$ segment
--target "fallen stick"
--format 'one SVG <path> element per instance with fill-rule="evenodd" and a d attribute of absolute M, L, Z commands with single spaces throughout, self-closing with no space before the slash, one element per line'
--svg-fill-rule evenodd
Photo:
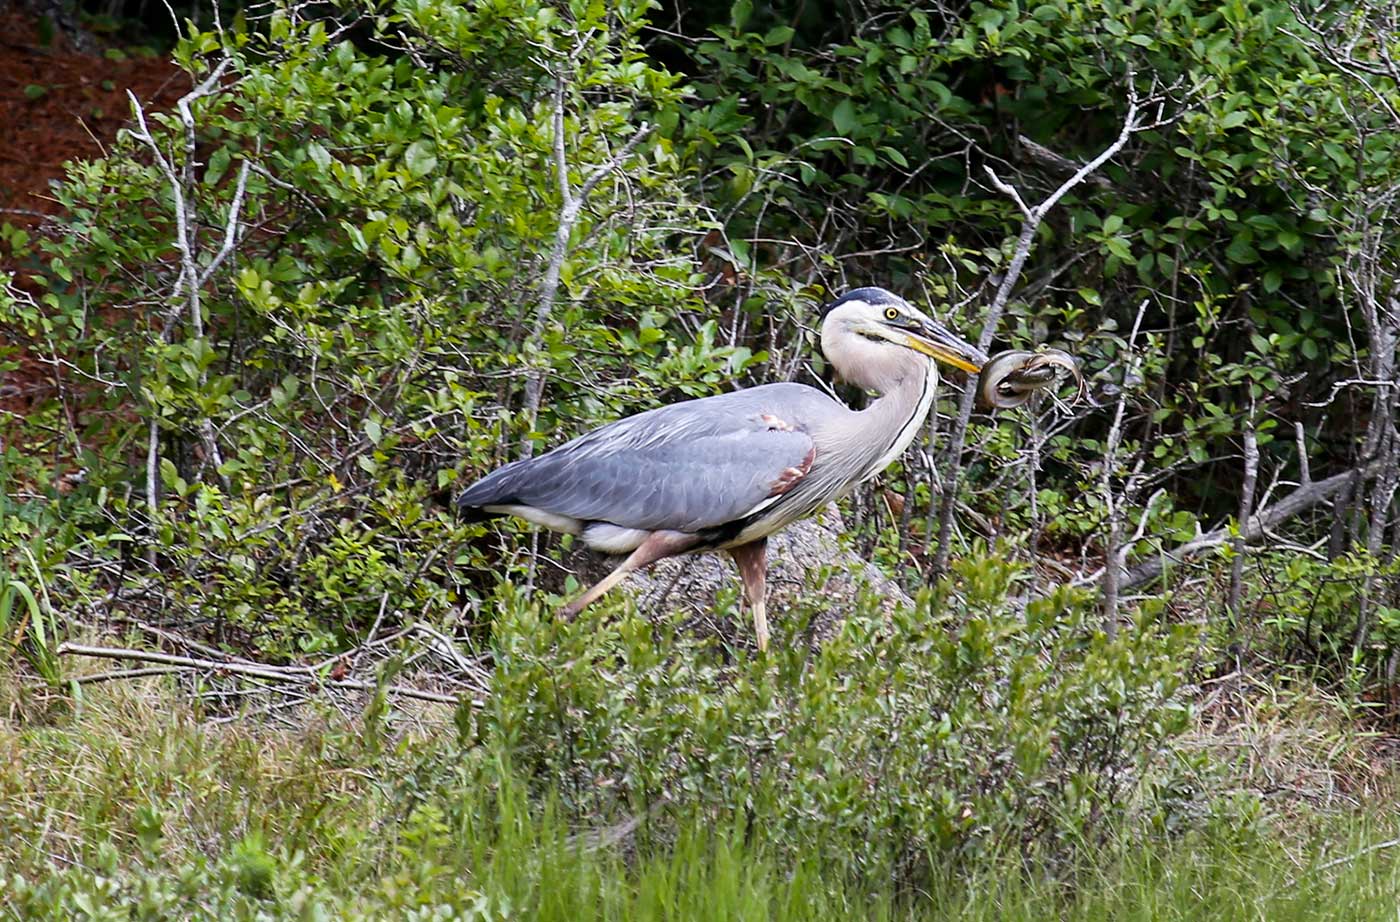
<path fill-rule="evenodd" d="M 115 680 L 137 678 L 158 675 L 176 674 L 188 671 L 188 668 L 173 666 L 153 666 L 146 667 L 122 669 L 101 673 L 75 677 L 69 680 L 77 685 L 91 684 Z"/>
<path fill-rule="evenodd" d="M 1289 879 L 1285 884 L 1285 888 L 1291 888 L 1309 874 L 1321 872 L 1342 865 L 1351 863 L 1364 856 L 1400 845 L 1400 837 L 1373 844 L 1351 854 L 1325 862 L 1317 866 L 1305 869 L 1297 875 Z"/>
<path fill-rule="evenodd" d="M 1354 469 L 1303 485 L 1286 497 L 1251 516 L 1241 534 L 1244 543 L 1251 543 L 1264 536 L 1267 531 L 1298 514 L 1331 498 L 1356 478 L 1364 480 L 1380 471 L 1384 459 L 1377 459 Z M 1232 538 L 1229 526 L 1223 526 L 1132 567 L 1123 574 L 1119 582 L 1120 589 L 1133 588 L 1159 579 L 1166 570 L 1201 552 L 1221 546 Z"/>
<path fill-rule="evenodd" d="M 131 649 L 102 647 L 63 643 L 57 649 L 57 654 L 153 663 L 185 669 L 216 671 L 288 684 L 365 691 L 374 691 L 381 687 L 374 683 L 350 679 L 321 679 L 309 674 L 301 675 L 260 666 Z M 393 685 L 383 687 L 386 692 L 416 699 L 456 705 L 461 699 L 456 696 Z M 485 701 L 470 697 L 469 702 L 476 708 L 484 707 Z"/>

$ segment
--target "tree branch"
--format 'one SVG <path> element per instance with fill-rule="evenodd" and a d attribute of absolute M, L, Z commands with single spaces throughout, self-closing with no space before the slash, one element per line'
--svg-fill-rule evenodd
<path fill-rule="evenodd" d="M 1252 516 L 1260 460 L 1253 406 L 1246 420 L 1243 435 L 1243 450 L 1244 472 L 1239 509 L 1238 521 L 1249 522 Z M 1246 539 L 1244 534 L 1240 534 L 1234 541 L 1235 558 L 1232 562 L 1229 592 L 1229 607 L 1235 630 L 1239 630 L 1242 611 L 1244 550 Z"/>
<path fill-rule="evenodd" d="M 248 161 L 243 160 L 236 183 L 235 194 L 229 208 L 224 237 L 221 247 L 199 278 L 200 287 L 208 281 L 236 247 L 239 218 L 246 189 L 246 184 L 250 165 Z"/>
<path fill-rule="evenodd" d="M 133 649 L 101 647 L 64 643 L 57 648 L 57 654 L 153 663 L 184 669 L 195 669 L 220 672 L 287 684 L 364 691 L 375 691 L 380 687 L 376 683 L 349 679 L 322 679 L 306 671 L 300 673 L 255 665 L 190 657 Z M 456 696 L 394 685 L 382 687 L 387 692 L 409 698 L 455 705 L 464 700 Z M 473 707 L 485 707 L 482 699 L 467 699 Z M 106 674 L 102 678 L 115 678 L 113 674 Z"/>
<path fill-rule="evenodd" d="M 1355 469 L 1303 485 L 1276 503 L 1255 513 L 1241 531 L 1241 538 L 1246 543 L 1256 542 L 1281 523 L 1330 499 L 1348 487 L 1354 478 L 1364 479 L 1373 476 L 1382 469 L 1385 459 L 1375 459 Z M 1230 527 L 1222 526 L 1168 551 L 1164 551 L 1156 558 L 1142 562 L 1125 573 L 1119 583 L 1120 590 L 1134 588 L 1160 579 L 1168 569 L 1204 552 L 1221 546 L 1232 539 Z M 1092 582 L 1092 576 L 1076 582 Z"/>
<path fill-rule="evenodd" d="M 1082 166 L 1045 199 L 1033 207 L 1028 207 L 1017 191 L 987 168 L 995 186 L 1013 199 L 1024 215 L 1021 231 L 1011 260 L 989 307 L 977 345 L 984 353 L 990 346 L 1011 293 L 1027 260 L 1037 231 L 1046 214 L 1069 192 L 1121 151 L 1133 133 L 1141 128 L 1140 102 L 1131 71 L 1128 75 L 1128 106 L 1120 132 L 1113 142 L 1097 156 Z M 961 471 L 963 451 L 976 394 L 976 378 L 972 375 L 964 388 L 947 450 L 950 461 L 946 474 L 940 513 L 938 544 L 932 568 L 934 576 L 946 570 L 950 547 L 952 515 Z"/>
<path fill-rule="evenodd" d="M 1113 476 L 1122 435 L 1122 425 L 1126 411 L 1129 382 L 1138 376 L 1141 360 L 1136 351 L 1136 342 L 1150 299 L 1144 298 L 1140 304 L 1126 347 L 1129 357 L 1113 420 L 1108 435 L 1103 458 L 1103 472 L 1102 485 L 1108 521 L 1108 532 L 1105 551 L 1105 563 L 1101 588 L 1105 630 L 1109 637 L 1115 636 L 1117 628 L 1117 613 L 1122 567 L 1121 551 L 1122 504 L 1130 501 L 1137 490 L 1137 479 L 1141 472 L 1143 461 L 1141 456 L 1124 484 L 1121 497 L 1114 495 Z"/>
<path fill-rule="evenodd" d="M 184 304 L 173 307 L 161 333 L 162 342 L 169 341 L 181 308 L 187 308 L 192 332 L 196 338 L 203 338 L 201 288 L 232 251 L 236 243 L 237 225 L 246 186 L 248 164 L 245 160 L 239 174 L 235 196 L 230 208 L 224 244 L 204 274 L 200 273 L 197 260 L 198 227 L 192 201 L 197 138 L 191 106 L 194 101 L 212 94 L 233 60 L 225 57 L 210 73 L 205 80 L 177 101 L 176 107 L 185 130 L 183 177 L 176 173 L 173 155 L 168 159 L 150 132 L 142 106 L 132 90 L 127 92 L 139 130 L 132 135 L 147 146 L 170 187 L 176 222 L 176 245 L 181 261 L 181 271 L 175 294 L 177 303 L 181 287 L 185 292 Z M 159 430 L 158 415 L 152 407 L 147 440 L 146 477 L 146 497 L 149 517 L 154 518 L 159 504 Z M 199 423 L 200 437 L 217 472 L 222 466 L 222 459 L 211 421 L 206 416 Z M 220 474 L 226 492 L 231 492 L 231 484 L 225 475 Z M 153 552 L 147 560 L 154 565 Z M 206 374 L 201 371 L 201 385 Z"/>
<path fill-rule="evenodd" d="M 568 252 L 570 240 L 584 203 L 605 176 L 620 168 L 635 149 L 652 129 L 649 123 L 642 123 L 620 150 L 590 173 L 576 193 L 570 188 L 564 141 L 564 101 L 563 82 L 562 77 L 556 83 L 554 121 L 554 148 L 555 164 L 562 203 L 554 242 L 540 288 L 532 332 L 526 350 L 530 362 L 534 365 L 527 378 L 524 395 L 523 414 L 529 428 L 533 429 L 543 393 L 545 373 L 534 354 L 543 339 L 556 304 L 561 271 Z M 523 439 L 521 448 L 524 458 L 533 455 L 534 443 L 527 432 Z"/>

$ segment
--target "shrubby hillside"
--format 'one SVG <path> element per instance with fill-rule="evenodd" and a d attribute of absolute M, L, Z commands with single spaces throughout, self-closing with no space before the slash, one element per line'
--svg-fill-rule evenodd
<path fill-rule="evenodd" d="M 171 788 L 151 803 L 128 804 L 110 777 L 97 784 L 113 802 L 92 816 L 65 799 L 66 784 L 17 786 L 8 824 L 60 817 L 55 838 L 7 850 L 32 906 L 63 913 L 106 872 L 122 901 L 125 874 L 172 860 L 196 889 L 285 902 L 300 883 L 333 905 L 336 874 L 358 886 L 416 872 L 358 908 L 422 886 L 426 906 L 472 850 L 411 871 L 395 863 L 410 849 L 444 856 L 450 840 L 537 847 L 490 825 L 525 814 L 565 839 L 687 855 L 697 830 L 728 828 L 766 860 L 906 897 L 1008 857 L 1062 880 L 1124 833 L 1166 843 L 1267 821 L 1268 791 L 1198 736 L 1202 710 L 1315 688 L 1354 726 L 1390 727 L 1400 646 L 1397 232 L 1400 23 L 1388 4 L 1289 4 L 1280 0 L 816 5 L 413 0 L 309 5 L 280 2 L 188 27 L 173 56 L 189 77 L 173 109 L 132 96 L 130 121 L 102 159 L 69 164 L 53 221 L 0 234 L 13 272 L 0 304 L 0 368 L 47 366 L 53 384 L 4 422 L 0 598 L 13 742 L 40 775 L 38 738 L 78 766 L 91 741 L 85 701 L 118 724 L 124 695 L 149 695 L 208 721 L 329 721 L 312 762 L 343 760 L 354 782 L 306 795 L 393 834 L 314 847 L 315 825 L 270 793 L 264 822 L 218 794 L 220 825 L 174 832 L 200 801 L 179 781 L 203 756 L 144 765 Z M 732 588 L 708 599 L 611 600 L 574 625 L 550 617 L 586 567 L 573 544 L 511 523 L 463 524 L 449 511 L 454 491 L 495 466 L 641 408 L 771 381 L 827 382 L 858 406 L 867 396 L 831 380 L 814 336 L 821 303 L 864 283 L 890 287 L 990 349 L 1052 347 L 1076 354 L 1090 385 L 1082 403 L 1044 397 L 1012 412 L 976 413 L 962 380 L 947 381 L 930 426 L 905 458 L 842 504 L 842 571 L 868 561 L 904 589 L 910 604 L 823 591 L 832 573 L 816 571 L 773 612 L 776 655 L 756 657 Z M 181 865 L 200 840 L 227 857 L 214 871 Z M 128 660 L 139 675 L 103 674 L 96 654 Z M 237 775 L 255 791 L 265 771 L 252 756 Z M 142 848 L 110 856 L 95 843 L 104 836 Z M 223 740 L 181 723 L 171 739 Z M 33 881 L 69 861 L 51 891 Z"/>

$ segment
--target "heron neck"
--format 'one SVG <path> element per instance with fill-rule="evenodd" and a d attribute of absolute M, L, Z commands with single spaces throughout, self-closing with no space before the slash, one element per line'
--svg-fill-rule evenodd
<path fill-rule="evenodd" d="M 883 394 L 866 409 L 857 414 L 860 421 L 861 437 L 867 447 L 871 460 L 861 479 L 865 479 L 882 470 L 903 453 L 917 435 L 933 404 L 938 377 L 934 361 L 910 352 L 912 361 L 904 363 L 897 378 L 893 379 Z"/>

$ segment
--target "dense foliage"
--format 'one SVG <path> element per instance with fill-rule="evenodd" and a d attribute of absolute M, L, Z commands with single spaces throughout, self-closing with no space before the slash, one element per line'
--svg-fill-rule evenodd
<path fill-rule="evenodd" d="M 1168 830 L 1209 815 L 1198 765 L 1171 747 L 1186 721 L 1180 685 L 1228 658 L 1304 664 L 1364 701 L 1391 697 L 1400 648 L 1397 240 L 1400 30 L 1387 6 L 1293 7 L 1282 0 L 851 4 L 827 16 L 814 4 L 405 0 L 306 6 L 285 2 L 216 30 L 192 27 L 176 51 L 192 89 L 173 113 L 142 108 L 104 159 L 70 166 L 62 218 L 33 234 L 5 225 L 2 239 L 17 269 L 0 306 L 5 367 L 47 362 L 53 381 L 26 417 L 8 417 L 0 466 L 0 637 L 45 682 L 63 685 L 57 642 L 112 628 L 274 662 L 318 662 L 422 622 L 494 670 L 484 711 L 461 714 L 461 752 L 502 759 L 577 824 L 670 803 L 698 815 L 725 805 L 785 819 L 766 848 L 809 848 L 860 873 L 931 874 L 931 856 L 1003 849 L 1063 855 L 1122 822 Z M 743 638 L 702 636 L 665 611 L 639 620 L 615 599 L 584 626 L 554 623 L 550 603 L 576 581 L 569 542 L 456 522 L 445 502 L 464 480 L 625 412 L 751 383 L 826 378 L 813 338 L 814 308 L 830 293 L 865 282 L 893 287 L 994 348 L 1057 345 L 1081 357 L 1092 399 L 1072 409 L 1052 400 L 961 426 L 958 381 L 948 388 L 923 446 L 844 503 L 855 553 L 887 569 L 916 599 L 889 609 L 813 591 L 775 616 L 781 655 L 754 660 Z M 450 759 L 420 767 L 428 810 L 461 784 Z M 1110 146 L 1113 153 L 1040 220 L 1030 209 Z"/>
<path fill-rule="evenodd" d="M 495 681 L 481 732 L 579 817 L 668 803 L 675 809 L 724 812 L 741 803 L 800 854 L 877 879 L 922 880 L 932 856 L 1014 849 L 1054 856 L 1100 836 L 1130 818 L 1172 828 L 1191 824 L 1205 811 L 1196 760 L 1162 757 L 1162 745 L 1187 729 L 1187 709 L 1177 695 L 1193 632 L 1163 629 L 1146 615 L 1111 638 L 1098 629 L 1095 609 L 1068 591 L 1028 605 L 1022 619 L 1004 601 L 1016 573 L 1007 565 L 981 559 L 959 563 L 956 577 L 906 611 L 886 617 L 867 603 L 816 651 L 801 647 L 731 665 L 674 623 L 625 622 L 613 628 L 542 625 L 530 611 L 504 634 Z"/>
<path fill-rule="evenodd" d="M 526 782 L 499 764 L 463 758 L 450 733 L 422 734 L 409 714 L 393 729 L 331 714 L 290 731 L 248 724 L 221 727 L 191 720 L 181 699 L 149 679 L 91 689 L 84 706 L 62 727 L 0 728 L 0 745 L 21 757 L 0 784 L 6 810 L 0 817 L 0 906 L 9 917 L 38 920 L 432 920 L 733 919 L 752 920 L 898 919 L 1040 920 L 1267 918 L 1271 920 L 1320 920 L 1393 918 L 1400 863 L 1382 845 L 1395 831 L 1392 817 L 1374 828 L 1357 818 L 1291 825 L 1285 837 L 1234 814 L 1171 841 L 1130 835 L 1078 857 L 1074 874 L 1083 886 L 1065 889 L 1063 869 L 1016 851 L 986 854 L 970 875 L 941 864 L 917 889 L 900 892 L 890 879 L 854 879 L 816 854 L 795 861 L 773 813 L 718 809 L 681 816 L 678 835 L 660 842 L 643 826 L 625 840 L 614 825 L 581 829 L 561 804 L 541 805 L 526 795 Z"/>

